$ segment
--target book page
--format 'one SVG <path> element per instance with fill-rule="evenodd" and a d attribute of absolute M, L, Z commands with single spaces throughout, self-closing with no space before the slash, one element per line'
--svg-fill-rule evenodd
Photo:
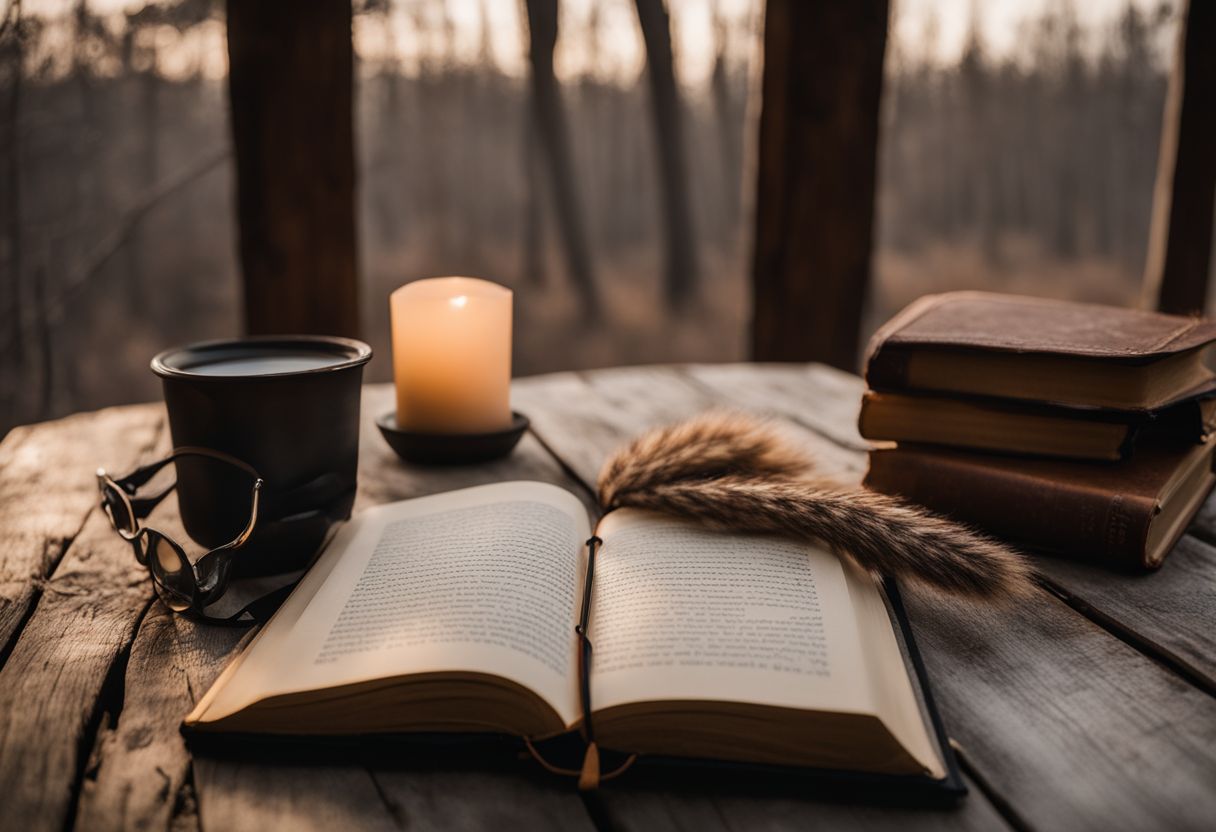
<path fill-rule="evenodd" d="M 418 673 L 463 671 L 498 675 L 536 691 L 568 722 L 578 714 L 573 632 L 585 559 L 583 545 L 590 532 L 584 507 L 571 493 L 545 483 L 516 482 L 473 488 L 370 509 L 347 525 L 285 604 L 189 719 L 217 719 L 269 696 Z"/>
<path fill-rule="evenodd" d="M 879 716 L 905 747 L 932 770 L 938 768 L 881 595 L 875 584 L 824 549 L 776 536 L 723 534 L 688 521 L 628 509 L 611 512 L 597 531 L 604 542 L 596 559 L 590 634 L 593 643 L 592 704 L 598 710 L 629 703 L 674 700 L 741 702 L 770 706 Z"/>

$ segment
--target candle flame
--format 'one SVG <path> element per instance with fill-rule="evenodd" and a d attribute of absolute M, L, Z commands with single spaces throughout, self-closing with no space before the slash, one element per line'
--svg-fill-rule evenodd
<path fill-rule="evenodd" d="M 459 295 L 450 299 L 450 305 L 454 308 L 462 308 L 466 306 L 468 301 L 467 295 Z"/>

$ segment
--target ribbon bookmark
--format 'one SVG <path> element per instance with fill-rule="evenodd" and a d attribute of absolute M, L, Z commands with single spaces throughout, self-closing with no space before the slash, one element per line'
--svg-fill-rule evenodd
<path fill-rule="evenodd" d="M 578 787 L 580 791 L 588 791 L 597 789 L 600 785 L 601 775 L 599 752 L 596 743 L 593 741 L 588 744 L 578 781 Z"/>

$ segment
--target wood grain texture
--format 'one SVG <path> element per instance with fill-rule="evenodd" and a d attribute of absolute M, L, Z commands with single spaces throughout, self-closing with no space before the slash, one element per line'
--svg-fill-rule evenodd
<path fill-rule="evenodd" d="M 739 402 L 754 409 L 775 392 L 780 393 L 782 400 L 802 405 L 796 413 L 787 408 L 784 416 L 849 450 L 865 453 L 870 445 L 858 432 L 862 384 L 857 376 L 821 364 L 799 365 L 777 364 L 735 364 L 693 365 L 682 368 L 692 379 L 712 389 L 716 398 Z"/>
<path fill-rule="evenodd" d="M 518 768 L 511 770 L 418 771 L 376 770 L 374 777 L 385 803 L 390 809 L 402 830 L 497 830 L 516 829 L 589 832 L 595 828 L 578 794 L 569 781 L 557 780 L 537 769 L 529 769 L 531 777 Z M 530 760 L 519 765 L 530 767 Z"/>
<path fill-rule="evenodd" d="M 525 435 L 510 457 L 475 466 L 417 466 L 403 463 L 387 445 L 374 424 L 375 416 L 395 407 L 393 386 L 389 384 L 364 386 L 360 435 L 360 457 L 359 482 L 355 511 L 374 505 L 483 484 L 515 479 L 526 479 L 552 483 L 572 490 L 593 511 L 593 504 L 588 495 L 538 442 L 534 435 Z"/>
<path fill-rule="evenodd" d="M 969 783 L 972 792 L 958 808 L 940 810 L 874 807 L 845 802 L 782 796 L 743 797 L 726 794 L 711 795 L 632 789 L 625 786 L 614 786 L 593 797 L 617 829 L 656 832 L 732 832 L 736 830 L 872 830 L 898 830 L 902 832 L 972 830 L 1002 830 L 1010 828 L 988 800 Z"/>
<path fill-rule="evenodd" d="M 685 368 L 690 377 L 717 400 L 732 403 L 758 413 L 779 416 L 805 429 L 800 437 L 814 456 L 820 468 L 850 482 L 860 482 L 865 470 L 867 445 L 856 430 L 861 398 L 856 391 L 857 377 L 823 365 L 797 366 L 774 364 L 761 366 L 757 372 L 749 372 L 750 364 L 695 366 Z M 800 407 L 776 409 L 764 404 L 776 392 L 783 402 L 798 403 Z"/>
<path fill-rule="evenodd" d="M 51 578 L 45 582 L 42 596 L 0 674 L 0 794 L 4 795 L 6 822 L 20 829 L 62 830 L 70 813 L 84 759 L 92 745 L 93 733 L 108 704 L 103 694 L 112 673 L 119 669 L 153 593 L 145 569 L 136 562 L 128 545 L 115 535 L 103 513 L 93 511 Z"/>
<path fill-rule="evenodd" d="M 637 432 L 714 407 L 748 408 L 752 403 L 745 390 L 723 391 L 710 368 L 639 367 L 602 370 L 579 374 L 567 373 L 516 380 L 512 390 L 513 407 L 529 414 L 538 437 L 588 486 L 592 488 L 606 454 Z M 920 812 L 904 809 L 881 809 L 784 798 L 763 800 L 703 794 L 683 794 L 630 788 L 626 784 L 614 786 L 591 798 L 609 827 L 623 829 L 786 829 L 825 828 L 893 829 L 916 828 L 1000 829 L 1005 825 L 986 797 L 975 790 L 962 810 L 950 812 Z M 841 448 L 817 433 L 803 432 L 797 436 L 822 462 L 824 469 L 861 479 L 857 452 Z M 725 368 L 728 378 L 740 379 L 748 364 Z M 828 370 L 828 385 L 839 385 L 844 374 Z M 830 429 L 847 436 L 848 430 L 833 422 Z"/>
<path fill-rule="evenodd" d="M 658 366 L 602 370 L 583 374 L 567 373 L 517 380 L 512 388 L 514 406 L 531 416 L 534 432 L 582 481 L 593 486 L 608 451 L 640 431 L 682 419 L 711 408 L 743 408 L 748 404 L 746 394 L 724 395 L 703 380 L 709 373 L 690 376 L 678 368 Z M 858 453 L 845 450 L 823 436 L 801 432 L 798 437 L 821 464 L 823 471 L 860 480 L 861 470 Z M 761 414 L 772 412 L 757 408 Z"/>
<path fill-rule="evenodd" d="M 586 813 L 576 794 L 557 785 L 539 786 L 528 775 L 535 773 L 529 760 L 490 774 L 468 771 L 385 768 L 378 763 L 324 766 L 297 764 L 285 756 L 248 762 L 202 757 L 194 760 L 194 779 L 202 830 L 316 830 L 352 827 L 374 829 L 491 828 L 505 825 L 523 828 L 576 828 L 587 823 Z M 392 385 L 371 385 L 364 389 L 360 442 L 360 472 L 356 511 L 377 504 L 508 479 L 530 479 L 555 483 L 582 496 L 582 490 L 533 437 L 525 437 L 510 458 L 486 465 L 457 467 L 424 467 L 404 465 L 384 442 L 374 425 L 374 416 L 394 406 Z M 183 700 L 178 707 L 178 720 L 188 711 L 190 703 Z"/>
<path fill-rule="evenodd" d="M 158 438 L 164 410 L 155 407 L 111 409 L 77 415 L 53 422 L 14 428 L 0 445 L 0 594 L 0 657 L 4 654 L 41 591 L 44 579 L 51 573 L 97 503 L 97 487 L 94 473 L 99 464 L 123 474 Z"/>
<path fill-rule="evenodd" d="M 1079 615 L 1044 592 L 1027 606 L 1003 612 L 955 608 L 911 594 L 907 604 L 947 725 L 969 761 L 1014 806 L 1018 815 L 1035 827 L 1103 830 L 1206 829 L 1216 811 L 1216 701 Z"/>
<path fill-rule="evenodd" d="M 1050 586 L 1079 610 L 1150 653 L 1180 665 L 1210 691 L 1216 689 L 1216 605 L 1209 600 L 1216 597 L 1216 494 L 1199 511 L 1190 529 L 1159 571 L 1147 574 L 1126 574 L 1053 558 L 1040 558 L 1037 565 Z M 795 423 L 840 444 L 856 461 L 839 469 L 841 477 L 858 478 L 864 471 L 864 456 L 852 450 L 866 445 L 856 430 L 857 414 L 865 384 L 859 377 L 822 365 L 799 366 L 738 364 L 687 368 L 690 375 L 721 395 L 735 401 L 747 401 L 760 412 L 781 413 Z"/>
<path fill-rule="evenodd" d="M 956 812 L 919 812 L 799 798 L 657 791 L 617 784 L 584 802 L 562 781 L 541 776 L 527 761 L 480 767 L 433 762 L 306 765 L 296 760 L 191 759 L 176 725 L 235 649 L 242 633 L 193 625 L 152 602 L 146 576 L 92 505 L 92 468 L 99 462 L 119 470 L 166 447 L 159 407 L 139 405 L 16 430 L 0 447 L 0 492 L 14 501 L 0 504 L 0 563 L 6 570 L 4 596 L 34 611 L 16 614 L 12 650 L 0 672 L 0 791 L 5 829 L 126 828 L 234 829 L 588 827 L 592 822 L 623 829 L 1000 828 L 1008 821 L 1032 828 L 1206 828 L 1216 809 L 1216 700 L 1102 626 L 1145 638 L 1205 679 L 1213 676 L 1212 577 L 1216 564 L 1216 504 L 1211 501 L 1161 571 L 1145 577 L 1117 576 L 1060 561 L 1046 562 L 1046 578 L 1076 609 L 1044 590 L 1024 609 L 990 611 L 909 594 L 908 605 L 946 721 L 984 785 Z M 786 416 L 785 428 L 843 478 L 858 478 L 861 453 L 853 425 L 861 380 L 821 367 L 700 367 L 622 369 L 519 380 L 514 391 L 514 406 L 532 417 L 535 430 L 510 458 L 491 465 L 443 469 L 402 466 L 371 426 L 375 414 L 392 406 L 391 386 L 365 389 L 358 507 L 486 482 L 523 478 L 554 482 L 588 500 L 587 488 L 608 452 L 640 430 L 722 404 Z M 49 579 L 30 555 L 68 544 Z M 156 525 L 173 531 L 177 518 L 170 501 L 156 513 Z M 45 501 L 26 497 L 37 485 L 53 495 Z M 62 465 L 67 478 L 41 478 Z"/>
<path fill-rule="evenodd" d="M 194 760 L 194 781 L 198 796 L 198 813 L 202 830 L 268 832 L 285 831 L 304 832 L 343 829 L 394 830 L 402 828 L 382 800 L 372 775 L 367 769 L 348 766 L 295 766 L 287 764 L 269 764 L 261 760 L 246 762 L 200 757 Z"/>
<path fill-rule="evenodd" d="M 1027 822 L 1045 828 L 1145 828 L 1165 824 L 1180 828 L 1201 828 L 1216 811 L 1216 795 L 1205 785 L 1216 781 L 1216 702 L 1043 591 L 1025 608 L 995 611 L 912 596 L 910 608 L 949 726 L 962 741 L 970 761 Z M 586 445 L 597 442 L 601 456 L 661 415 L 666 417 L 679 407 L 673 399 L 680 385 L 666 383 L 661 407 L 652 407 L 647 396 L 629 404 L 621 396 L 631 386 L 618 375 L 612 382 L 615 397 L 604 396 L 597 407 L 594 397 L 601 384 L 590 375 L 576 409 L 565 417 L 550 411 L 540 432 L 548 446 L 564 456 L 567 448 L 578 446 L 580 475 L 596 470 L 599 464 Z M 768 412 L 789 412 L 805 408 L 805 400 L 783 398 L 781 384 L 764 397 L 756 387 L 732 395 L 729 384 L 721 382 L 723 398 Z M 583 429 L 585 412 L 599 413 L 594 436 Z M 688 399 L 688 411 L 702 406 L 700 395 Z M 713 386 L 712 372 L 703 371 L 698 380 Z M 822 435 L 804 430 L 809 442 Z M 619 434 L 610 442 L 613 419 Z"/>
<path fill-rule="evenodd" d="M 233 654 L 245 632 L 204 626 L 170 614 L 158 603 L 153 605 L 135 637 L 126 671 L 122 710 L 111 726 L 104 727 L 85 778 L 75 825 L 83 829 L 162 828 L 192 813 L 197 795 L 197 819 L 205 829 L 327 828 L 345 822 L 373 828 L 398 828 L 405 821 L 443 826 L 441 818 L 493 817 L 497 803 L 467 800 L 470 774 L 463 772 L 374 772 L 357 765 L 322 767 L 293 765 L 290 760 L 269 759 L 249 764 L 207 757 L 192 761 L 178 730 L 181 720 Z M 509 460 L 471 468 L 412 468 L 400 464 L 371 423 L 377 413 L 392 406 L 392 386 L 366 387 L 362 409 L 359 507 L 504 479 L 524 478 L 555 482 L 580 494 L 581 490 L 531 436 Z M 539 825 L 558 815 L 586 821 L 582 805 L 573 794 L 547 795 L 516 773 L 483 778 L 478 791 L 498 789 L 515 796 L 506 804 L 514 817 Z M 156 514 L 157 527 L 185 537 L 171 499 Z"/>
<path fill-rule="evenodd" d="M 104 726 L 85 777 L 76 818 L 76 828 L 93 830 L 164 829 L 187 807 L 191 769 L 189 752 L 179 729 L 183 716 L 206 690 L 249 633 L 243 629 L 212 627 L 175 615 L 160 603 L 154 603 L 135 636 L 125 674 L 123 706 L 114 725 Z"/>
<path fill-rule="evenodd" d="M 1210 693 L 1216 690 L 1216 546 L 1186 534 L 1175 547 L 1160 570 L 1145 574 L 1113 573 L 1087 564 L 1044 558 L 1039 565 L 1040 572 L 1074 604 L 1136 640 L 1155 653 L 1169 658 L 1197 677 Z"/>

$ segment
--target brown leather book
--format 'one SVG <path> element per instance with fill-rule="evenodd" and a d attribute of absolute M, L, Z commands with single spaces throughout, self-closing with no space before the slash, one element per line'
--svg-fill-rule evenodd
<path fill-rule="evenodd" d="M 1112 462 L 1129 456 L 1139 441 L 1172 441 L 1178 444 L 1203 443 L 1216 427 L 1216 398 L 1192 399 L 1162 410 L 1145 413 L 1057 407 L 1024 402 L 938 394 L 871 392 L 865 392 L 859 418 L 860 435 L 871 440 L 924 443 L 976 450 Z"/>
<path fill-rule="evenodd" d="M 1216 437 L 1202 443 L 1182 448 L 1147 444 L 1126 461 L 1111 465 L 1000 456 L 906 445 L 872 451 L 865 484 L 876 491 L 902 497 L 994 535 L 1034 549 L 1125 568 L 1158 568 L 1216 482 L 1212 469 Z"/>
<path fill-rule="evenodd" d="M 979 292 L 958 292 L 921 297 L 881 328 L 868 345 L 866 378 L 873 389 L 895 392 L 915 390 L 973 394 L 1073 406 L 1138 411 L 1150 411 L 1216 389 L 1216 376 L 1204 363 L 1203 348 L 1216 340 L 1216 322 L 1139 310 Z"/>

